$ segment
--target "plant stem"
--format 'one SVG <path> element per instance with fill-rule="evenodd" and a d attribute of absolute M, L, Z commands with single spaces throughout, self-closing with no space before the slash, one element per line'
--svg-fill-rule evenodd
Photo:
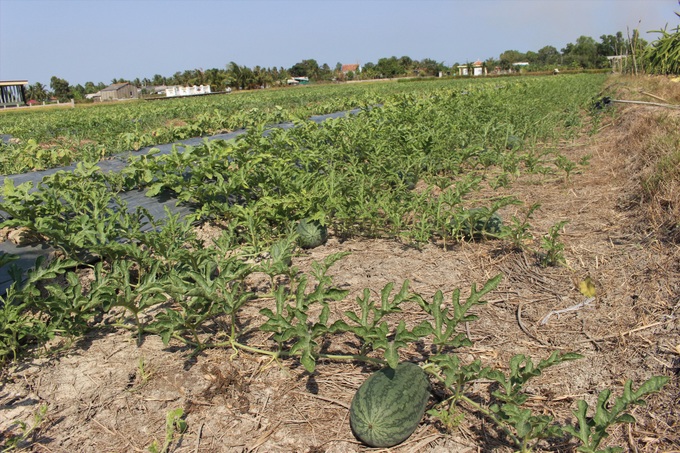
<path fill-rule="evenodd" d="M 500 420 L 490 411 L 477 403 L 458 391 L 454 393 L 454 400 L 460 400 L 465 402 L 481 413 L 486 417 L 492 420 L 497 426 L 501 428 L 512 441 L 524 451 L 526 450 L 522 442 L 507 428 L 506 424 Z M 434 364 L 428 363 L 421 368 L 426 372 L 433 376 L 442 383 L 445 383 L 445 379 L 437 373 Z"/>
<path fill-rule="evenodd" d="M 334 360 L 354 360 L 371 363 L 382 365 L 388 364 L 385 360 L 376 358 L 369 357 L 365 355 L 344 355 L 322 354 L 321 353 L 316 355 L 318 359 L 319 358 Z"/>
<path fill-rule="evenodd" d="M 522 448 L 522 451 L 526 451 L 522 441 L 519 440 L 507 427 L 505 423 L 500 420 L 490 411 L 464 395 L 460 395 L 459 398 L 460 400 L 464 401 L 471 406 L 476 410 L 480 412 L 486 417 L 490 419 L 508 435 L 508 436 L 518 447 Z"/>

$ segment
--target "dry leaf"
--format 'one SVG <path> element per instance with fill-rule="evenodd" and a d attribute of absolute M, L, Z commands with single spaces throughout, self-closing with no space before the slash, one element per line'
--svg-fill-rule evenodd
<path fill-rule="evenodd" d="M 590 298 L 595 297 L 596 293 L 596 289 L 594 284 L 589 276 L 579 283 L 579 291 L 586 297 Z"/>

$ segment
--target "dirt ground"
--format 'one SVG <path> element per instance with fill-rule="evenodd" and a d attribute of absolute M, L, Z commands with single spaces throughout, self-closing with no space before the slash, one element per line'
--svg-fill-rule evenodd
<path fill-rule="evenodd" d="M 607 388 L 620 395 L 625 381 L 632 378 L 636 387 L 650 376 L 661 375 L 671 378 L 661 393 L 647 397 L 647 406 L 634 408 L 635 424 L 616 427 L 605 442 L 633 452 L 680 452 L 680 247 L 662 239 L 647 222 L 635 201 L 637 188 L 634 149 L 629 148 L 637 124 L 660 111 L 650 107 L 626 106 L 615 119 L 605 119 L 598 134 L 561 145 L 560 151 L 574 161 L 591 154 L 589 165 L 566 180 L 562 175 L 523 177 L 505 190 L 525 203 L 501 210 L 503 219 L 524 212 L 533 202 L 542 204 L 531 221 L 534 240 L 523 253 L 503 248 L 500 241 L 458 244 L 447 249 L 434 243 L 418 249 L 390 240 L 329 240 L 327 244 L 295 257 L 294 264 L 306 271 L 311 263 L 339 250 L 352 252 L 330 269 L 335 282 L 351 294 L 334 308 L 337 314 L 352 307 L 354 298 L 368 287 L 375 296 L 390 281 L 398 288 L 407 279 L 412 290 L 429 299 L 440 289 L 448 300 L 454 288 L 461 288 L 464 298 L 474 282 L 479 286 L 498 273 L 505 275 L 499 287 L 487 296 L 488 305 L 474 310 L 480 319 L 466 327 L 475 346 L 458 351 L 465 362 L 476 358 L 506 371 L 510 356 L 523 353 L 538 361 L 556 351 L 581 353 L 585 358 L 553 367 L 529 385 L 529 408 L 553 416 L 562 423 L 573 423 L 577 399 L 585 399 L 592 407 L 599 392 Z M 370 450 L 355 439 L 349 427 L 348 409 L 354 392 L 374 369 L 357 363 L 320 362 L 314 375 L 306 372 L 295 359 L 273 362 L 266 357 L 223 350 L 207 350 L 194 359 L 182 346 L 164 347 L 159 337 L 148 336 L 140 347 L 128 332 L 99 330 L 57 355 L 21 361 L 4 370 L 0 392 L 0 434 L 17 433 L 16 419 L 31 425 L 40 405 L 48 405 L 45 418 L 25 448 L 37 452 L 145 452 L 154 440 L 163 445 L 167 412 L 182 407 L 188 430 L 174 437 L 169 452 L 356 452 Z M 388 452 L 451 452 L 512 451 L 488 422 L 461 406 L 462 420 L 449 431 L 427 414 L 411 438 Z M 561 238 L 565 245 L 566 266 L 542 268 L 533 253 L 551 225 L 568 219 Z M 596 301 L 586 308 L 553 316 L 543 325 L 539 323 L 549 312 L 584 302 L 577 284 L 589 275 L 596 285 Z M 245 309 L 244 317 L 253 316 L 271 300 L 261 300 Z M 475 383 L 470 393 L 488 397 L 488 382 Z M 423 352 L 415 349 L 404 353 L 402 360 L 423 361 Z M 575 443 L 550 446 L 555 451 L 573 451 Z M 435 389 L 428 408 L 444 395 Z M 250 338 L 253 345 L 263 344 L 265 336 Z M 411 313 L 402 314 L 409 324 L 417 321 Z M 212 229 L 204 226 L 201 233 L 210 236 Z"/>

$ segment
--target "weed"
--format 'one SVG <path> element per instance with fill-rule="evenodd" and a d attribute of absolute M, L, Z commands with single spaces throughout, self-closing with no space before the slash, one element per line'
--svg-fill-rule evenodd
<path fill-rule="evenodd" d="M 565 181 L 568 182 L 570 181 L 570 176 L 574 169 L 576 169 L 577 165 L 576 163 L 560 153 L 555 160 L 555 164 L 559 170 L 564 171 L 565 175 Z"/>
<path fill-rule="evenodd" d="M 3 452 L 7 452 L 15 450 L 28 448 L 33 441 L 35 436 L 46 419 L 47 417 L 48 406 L 44 404 L 41 404 L 36 413 L 33 414 L 33 423 L 30 425 L 22 421 L 16 421 L 11 425 L 18 427 L 20 434 L 15 435 L 11 435 L 7 438 Z"/>
<path fill-rule="evenodd" d="M 551 227 L 547 235 L 543 236 L 541 240 L 541 246 L 542 252 L 538 252 L 539 261 L 540 265 L 544 267 L 561 265 L 567 263 L 563 253 L 564 249 L 564 243 L 560 241 L 560 231 L 569 221 L 560 221 Z"/>
<path fill-rule="evenodd" d="M 166 430 L 164 442 L 162 446 L 158 445 L 157 441 L 154 440 L 148 448 L 150 453 L 166 453 L 173 441 L 176 433 L 182 435 L 187 430 L 187 422 L 183 419 L 184 411 L 181 407 L 168 412 L 166 416 Z"/>
<path fill-rule="evenodd" d="M 519 218 L 514 215 L 511 220 L 512 224 L 508 226 L 504 226 L 501 233 L 501 237 L 511 242 L 513 250 L 524 250 L 527 241 L 531 240 L 533 236 L 530 231 L 532 225 L 528 222 L 532 219 L 534 212 L 540 208 L 540 204 L 534 203 L 527 211 L 523 218 Z"/>

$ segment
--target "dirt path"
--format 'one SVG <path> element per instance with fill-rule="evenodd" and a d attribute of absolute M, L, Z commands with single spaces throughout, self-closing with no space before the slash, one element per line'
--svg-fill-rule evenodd
<path fill-rule="evenodd" d="M 672 378 L 661 393 L 648 398 L 648 406 L 634 409 L 637 424 L 615 428 L 607 443 L 640 452 L 680 450 L 680 386 L 678 375 L 680 368 L 680 253 L 678 246 L 660 241 L 641 222 L 640 212 L 629 207 L 635 184 L 625 137 L 630 125 L 618 119 L 595 136 L 564 144 L 559 150 L 574 161 L 591 154 L 589 165 L 566 181 L 563 176 L 523 177 L 506 191 L 526 203 L 500 212 L 505 219 L 536 202 L 542 204 L 531 222 L 535 238 L 523 253 L 503 249 L 498 241 L 459 244 L 448 250 L 433 244 L 418 250 L 390 240 L 332 240 L 293 260 L 304 271 L 312 262 L 339 250 L 352 252 L 331 269 L 335 282 L 352 293 L 334 308 L 336 314 L 348 309 L 365 287 L 377 295 L 386 283 L 410 280 L 411 289 L 429 299 L 439 289 L 449 301 L 454 288 L 461 288 L 464 298 L 472 283 L 480 284 L 498 273 L 505 274 L 502 283 L 488 298 L 488 305 L 475 311 L 481 318 L 467 327 L 475 346 L 459 351 L 462 361 L 479 360 L 504 370 L 513 354 L 525 354 L 537 361 L 556 350 L 580 352 L 585 358 L 553 367 L 529 385 L 529 408 L 570 423 L 578 398 L 594 404 L 599 391 L 609 388 L 618 396 L 625 380 L 631 379 L 637 384 L 656 374 Z M 243 354 L 232 356 L 230 350 L 208 350 L 193 359 L 182 347 L 164 348 L 158 337 L 147 337 L 141 346 L 125 331 L 98 331 L 54 357 L 24 361 L 5 371 L 0 392 L 0 432 L 7 433 L 13 420 L 24 420 L 30 424 L 41 403 L 49 407 L 30 450 L 43 452 L 146 451 L 154 439 L 163 445 L 167 411 L 184 408 L 187 431 L 173 442 L 171 452 L 346 452 L 366 450 L 349 431 L 348 409 L 353 394 L 372 369 L 352 363 L 322 362 L 311 376 L 294 359 L 275 363 L 265 357 Z M 462 409 L 463 418 L 449 431 L 428 415 L 411 439 L 390 452 L 450 452 L 509 451 L 485 421 Z M 540 248 L 540 238 L 560 220 L 569 220 L 560 238 L 565 245 L 566 266 L 542 268 L 531 251 Z M 584 302 L 577 284 L 588 276 L 595 282 L 597 298 L 589 307 L 551 317 L 545 325 L 539 322 L 550 312 Z M 413 348 L 402 359 L 422 361 L 423 352 Z M 243 317 L 254 316 L 269 300 L 249 307 Z M 480 381 L 471 392 L 488 396 L 488 384 Z M 628 115 L 652 114 L 631 106 Z M 416 314 L 403 313 L 405 321 L 416 324 Z M 264 334 L 249 339 L 255 345 L 265 342 Z M 573 444 L 554 447 L 559 451 L 573 451 Z M 444 395 L 435 391 L 431 404 Z M 201 232 L 209 237 L 210 227 Z"/>

